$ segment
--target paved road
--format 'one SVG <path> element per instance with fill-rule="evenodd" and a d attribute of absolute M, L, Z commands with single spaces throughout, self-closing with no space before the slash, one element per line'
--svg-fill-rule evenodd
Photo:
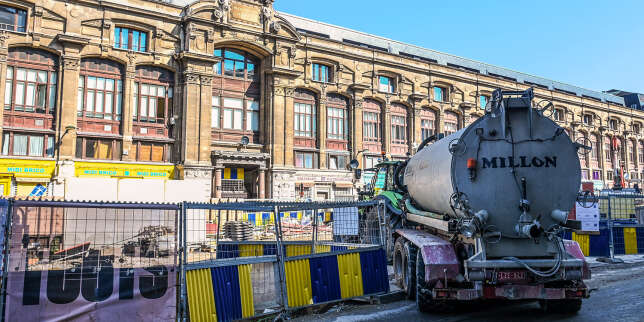
<path fill-rule="evenodd" d="M 522 303 L 502 302 L 495 305 L 489 304 L 482 305 L 459 312 L 442 315 L 418 313 L 412 301 L 402 301 L 381 305 L 369 305 L 349 304 L 334 307 L 325 314 L 303 316 L 295 319 L 301 321 L 332 321 L 343 322 L 366 321 L 394 321 L 401 322 L 424 321 L 443 321 L 447 322 L 462 321 L 582 321 L 644 321 L 644 266 L 615 269 L 605 269 L 593 272 L 593 278 L 588 284 L 593 291 L 590 298 L 584 301 L 581 311 L 576 315 L 563 315 L 547 314 L 541 311 L 537 303 Z"/>

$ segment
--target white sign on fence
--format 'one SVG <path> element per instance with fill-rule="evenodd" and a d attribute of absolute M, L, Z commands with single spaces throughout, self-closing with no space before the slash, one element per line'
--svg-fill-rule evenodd
<path fill-rule="evenodd" d="M 353 236 L 358 235 L 359 229 L 359 224 L 358 207 L 347 207 L 345 208 L 333 208 L 333 234 L 336 236 Z"/>
<path fill-rule="evenodd" d="M 584 207 L 578 203 L 576 203 L 576 219 L 581 221 L 581 231 L 599 231 L 599 220 L 600 216 L 598 203 L 596 203 L 590 207 Z"/>

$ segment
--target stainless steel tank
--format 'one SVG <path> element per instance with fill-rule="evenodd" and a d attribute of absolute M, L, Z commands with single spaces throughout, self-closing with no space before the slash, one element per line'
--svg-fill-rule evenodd
<path fill-rule="evenodd" d="M 545 239 L 545 231 L 559 223 L 555 215 L 562 216 L 574 206 L 580 183 L 580 166 L 577 147 L 561 127 L 532 107 L 528 98 L 505 101 L 467 127 L 432 144 L 419 151 L 409 160 L 404 173 L 404 182 L 414 203 L 427 211 L 466 219 L 481 211 L 487 212 L 481 234 L 487 234 L 487 252 L 492 256 L 541 256 L 548 252 L 546 243 L 538 244 Z M 532 225 L 541 230 L 531 236 Z M 512 243 L 503 243 L 510 238 Z"/>

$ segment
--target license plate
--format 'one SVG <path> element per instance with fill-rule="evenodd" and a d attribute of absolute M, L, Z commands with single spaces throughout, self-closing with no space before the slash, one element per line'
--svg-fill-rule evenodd
<path fill-rule="evenodd" d="M 525 271 L 499 271 L 501 272 L 497 272 L 497 281 L 502 282 L 526 281 L 528 278 L 527 272 Z"/>

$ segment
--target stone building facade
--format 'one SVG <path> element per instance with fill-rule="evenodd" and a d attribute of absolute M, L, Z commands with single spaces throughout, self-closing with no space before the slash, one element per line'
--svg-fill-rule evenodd
<path fill-rule="evenodd" d="M 206 200 L 212 197 L 260 198 L 351 198 L 361 182 L 348 167 L 349 159 L 359 159 L 361 169 L 371 167 L 384 152 L 392 159 L 401 159 L 413 152 L 423 138 L 437 132 L 452 133 L 481 116 L 493 90 L 534 88 L 538 101 L 553 103 L 552 116 L 573 138 L 593 145 L 593 152 L 582 157 L 583 177 L 599 184 L 612 180 L 612 152 L 631 179 L 644 178 L 644 112 L 624 106 L 623 97 L 592 91 L 274 11 L 272 0 L 225 0 L 182 2 L 130 0 L 124 2 L 110 1 L 2 0 L 0 18 L 0 100 L 4 101 L 0 166 L 0 189 L 4 195 L 36 195 L 45 193 L 75 199 L 140 200 Z"/>

